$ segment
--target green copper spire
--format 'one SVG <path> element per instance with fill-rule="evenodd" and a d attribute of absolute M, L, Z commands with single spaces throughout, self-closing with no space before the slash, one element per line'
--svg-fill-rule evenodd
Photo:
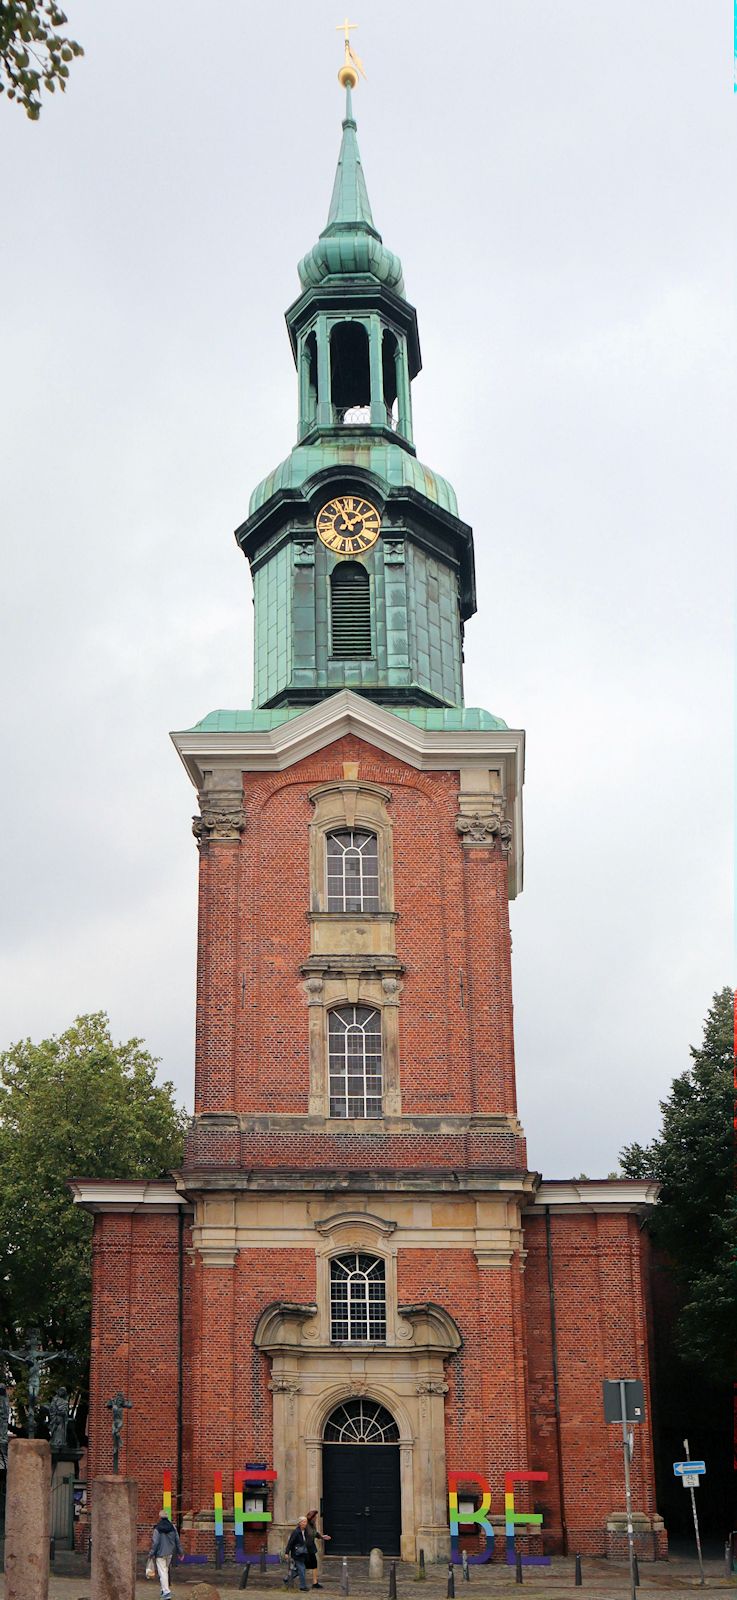
<path fill-rule="evenodd" d="M 357 225 L 368 229 L 379 238 L 373 219 L 357 138 L 357 124 L 353 116 L 351 89 L 346 87 L 346 113 L 342 124 L 343 134 L 329 213 L 325 233 L 342 225 L 352 229 Z"/>
<path fill-rule="evenodd" d="M 385 247 L 373 219 L 357 138 L 357 125 L 353 116 L 351 89 L 346 86 L 346 113 L 342 123 L 343 135 L 327 223 L 317 243 L 299 264 L 299 277 L 304 289 L 315 287 L 326 279 L 370 275 L 399 295 L 405 295 L 401 260 Z"/>

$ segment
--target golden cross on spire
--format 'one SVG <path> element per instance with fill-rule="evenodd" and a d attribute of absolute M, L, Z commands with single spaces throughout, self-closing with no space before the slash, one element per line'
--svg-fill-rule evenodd
<path fill-rule="evenodd" d="M 341 24 L 337 25 L 336 31 L 343 32 L 345 54 L 344 61 L 338 73 L 339 80 L 344 88 L 356 88 L 359 73 L 365 80 L 366 76 L 362 61 L 351 47 L 350 38 L 350 31 L 354 30 L 358 25 L 350 22 L 347 15 Z"/>

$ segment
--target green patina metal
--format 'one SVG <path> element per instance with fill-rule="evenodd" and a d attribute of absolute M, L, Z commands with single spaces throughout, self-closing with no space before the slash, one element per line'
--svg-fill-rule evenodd
<path fill-rule="evenodd" d="M 333 432 L 324 440 L 308 445 L 297 445 L 288 457 L 261 482 L 252 493 L 249 505 L 249 517 L 259 510 L 279 491 L 285 488 L 299 488 L 329 463 L 339 464 L 348 474 L 354 466 L 373 473 L 389 487 L 411 488 L 453 515 L 457 515 L 457 498 L 452 486 L 445 478 L 419 462 L 415 456 L 392 440 L 372 437 L 367 428 L 344 426 L 338 439 Z"/>
<path fill-rule="evenodd" d="M 426 731 L 446 733 L 499 731 L 508 729 L 506 722 L 481 708 L 465 707 L 403 707 L 391 706 L 391 713 Z M 282 707 L 269 710 L 248 709 L 236 710 L 221 709 L 209 713 L 192 727 L 181 732 L 198 733 L 226 733 L 231 734 L 269 732 L 302 715 L 303 707 Z"/>
<path fill-rule="evenodd" d="M 299 277 L 304 289 L 314 287 L 328 278 L 369 274 L 401 297 L 405 293 L 400 259 L 385 247 L 373 219 L 357 139 L 357 125 L 352 115 L 351 92 L 349 87 L 346 91 L 346 115 L 342 125 L 343 134 L 332 198 L 327 223 L 316 244 L 299 263 Z"/>
<path fill-rule="evenodd" d="M 283 719 L 346 687 L 428 727 L 477 727 L 474 717 L 486 716 L 485 728 L 506 726 L 488 713 L 463 712 L 462 647 L 464 621 L 476 611 L 472 530 L 459 519 L 455 493 L 449 482 L 417 460 L 412 435 L 411 383 L 421 366 L 416 312 L 406 299 L 400 259 L 385 247 L 372 216 L 348 89 L 340 152 L 327 224 L 299 266 L 301 294 L 285 314 L 299 379 L 298 441 L 288 457 L 257 486 L 250 499 L 249 514 L 235 535 L 251 566 L 254 585 L 254 718 L 265 714 Z M 328 499 L 345 494 L 365 496 L 378 507 L 382 534 L 372 549 L 336 554 L 316 538 L 315 516 Z M 359 561 L 367 573 L 371 620 L 363 625 L 362 656 L 348 659 L 331 637 L 332 576 L 345 556 Z M 471 723 L 450 723 L 443 718 L 469 715 Z"/>

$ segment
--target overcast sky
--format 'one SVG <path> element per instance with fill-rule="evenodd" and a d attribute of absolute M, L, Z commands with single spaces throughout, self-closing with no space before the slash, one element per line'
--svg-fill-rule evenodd
<path fill-rule="evenodd" d="M 697 1041 L 713 990 L 731 981 L 729 703 L 731 677 L 734 117 L 730 5 L 721 0 L 362 0 L 354 40 L 369 73 L 355 98 L 360 145 L 377 227 L 403 260 L 408 295 L 418 308 L 424 368 L 413 389 L 418 456 L 451 479 L 476 539 L 479 615 L 467 628 L 466 699 L 527 730 L 526 889 L 512 909 L 519 1094 L 531 1165 L 551 1176 L 607 1174 L 624 1141 L 656 1133 L 659 1101 Z M 251 704 L 251 580 L 232 537 L 254 485 L 295 442 L 296 382 L 282 313 L 298 292 L 296 265 L 325 223 L 341 133 L 339 6 L 323 0 L 254 5 L 248 0 L 67 0 L 71 31 L 86 47 L 65 97 L 47 101 L 38 126 L 0 99 L 4 240 L 0 261 L 2 406 L 4 867 L 1 1041 L 62 1030 L 79 1011 L 108 1009 L 116 1037 L 142 1034 L 189 1105 L 192 1096 L 197 854 L 189 829 L 195 795 L 167 737 L 213 709 Z"/>

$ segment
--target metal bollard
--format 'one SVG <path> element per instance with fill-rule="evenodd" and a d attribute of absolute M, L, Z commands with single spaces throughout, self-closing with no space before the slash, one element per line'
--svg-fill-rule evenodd
<path fill-rule="evenodd" d="M 49 1542 L 49 1557 L 50 1567 L 53 1568 L 55 1563 L 56 1548 L 55 1547 L 55 1536 L 52 1535 Z"/>
<path fill-rule="evenodd" d="M 731 1540 L 729 1538 L 725 1541 L 724 1554 L 724 1574 L 727 1578 L 732 1576 Z"/>
<path fill-rule="evenodd" d="M 420 1548 L 419 1552 L 418 1569 L 417 1576 L 418 1580 L 425 1580 L 426 1578 L 425 1558 L 424 1549 Z"/>
<path fill-rule="evenodd" d="M 92 1557 L 92 1541 L 91 1536 L 88 1540 L 87 1551 L 87 1561 L 89 1565 L 91 1565 Z"/>
<path fill-rule="evenodd" d="M 454 1568 L 452 1563 L 449 1563 L 448 1567 L 447 1590 L 447 1596 L 450 1600 L 454 1600 L 455 1594 Z"/>
<path fill-rule="evenodd" d="M 575 1558 L 575 1575 L 574 1586 L 578 1587 L 582 1587 L 582 1574 L 581 1557 L 580 1553 L 576 1553 Z"/>
<path fill-rule="evenodd" d="M 266 1558 L 267 1552 L 267 1544 L 265 1540 L 262 1544 L 260 1552 L 259 1569 L 260 1573 L 265 1574 L 267 1566 Z"/>
<path fill-rule="evenodd" d="M 523 1570 L 521 1554 L 518 1550 L 516 1553 L 515 1574 L 515 1583 L 519 1585 L 523 1583 Z"/>
<path fill-rule="evenodd" d="M 392 1560 L 390 1567 L 389 1579 L 388 1600 L 397 1600 L 396 1567 L 396 1562 Z"/>
<path fill-rule="evenodd" d="M 465 1582 L 470 1582 L 470 1571 L 467 1551 L 463 1547 L 462 1554 L 462 1575 Z"/>
<path fill-rule="evenodd" d="M 342 1560 L 341 1579 L 341 1592 L 345 1595 L 349 1595 L 349 1578 L 347 1558 L 344 1556 Z"/>
<path fill-rule="evenodd" d="M 640 1580 L 638 1560 L 636 1552 L 633 1552 L 633 1562 L 634 1584 L 635 1588 L 640 1587 Z"/>
<path fill-rule="evenodd" d="M 218 1570 L 222 1568 L 223 1564 L 223 1539 L 216 1535 L 215 1542 L 215 1566 Z"/>
<path fill-rule="evenodd" d="M 238 1587 L 242 1590 L 246 1589 L 248 1585 L 248 1581 L 250 1573 L 250 1563 L 246 1563 L 243 1569 Z"/>

